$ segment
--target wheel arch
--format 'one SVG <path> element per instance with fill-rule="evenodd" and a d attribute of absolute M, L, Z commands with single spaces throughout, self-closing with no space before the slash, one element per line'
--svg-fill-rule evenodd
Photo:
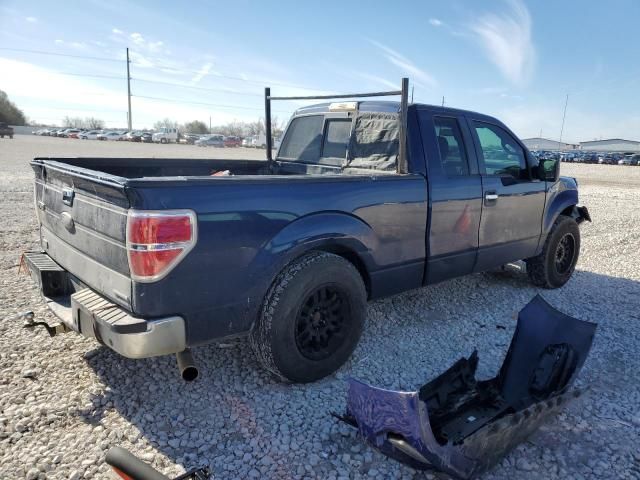
<path fill-rule="evenodd" d="M 348 261 L 356 268 L 363 280 L 368 296 L 372 290 L 372 278 L 371 273 L 375 265 L 373 255 L 378 241 L 371 227 L 361 219 L 353 215 L 342 212 L 327 211 L 313 214 L 298 218 L 281 230 L 266 244 L 257 258 L 254 267 L 267 273 L 269 287 L 278 275 L 289 264 L 308 253 L 315 251 L 320 251 L 337 255 Z"/>
<path fill-rule="evenodd" d="M 555 222 L 560 215 L 569 213 L 569 217 L 572 211 L 577 207 L 578 201 L 578 195 L 576 190 L 563 190 L 556 194 L 552 199 L 546 210 L 543 222 L 542 234 L 544 238 L 549 233 Z"/>

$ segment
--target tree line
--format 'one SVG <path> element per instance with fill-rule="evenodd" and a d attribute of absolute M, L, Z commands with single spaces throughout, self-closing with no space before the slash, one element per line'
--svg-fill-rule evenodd
<path fill-rule="evenodd" d="M 22 110 L 17 107 L 12 101 L 10 101 L 7 95 L 4 91 L 0 90 L 0 121 L 9 124 L 9 125 L 20 126 L 27 124 L 27 119 Z"/>
<path fill-rule="evenodd" d="M 227 136 L 233 136 L 246 137 L 265 133 L 265 123 L 263 117 L 253 122 L 245 122 L 235 120 L 222 125 L 215 125 L 210 128 L 204 121 L 196 120 L 180 124 L 176 121 L 169 118 L 164 119 L 154 123 L 154 129 L 158 130 L 162 128 L 176 128 L 182 133 L 205 134 L 221 134 Z M 272 135 L 276 138 L 282 134 L 284 125 L 277 117 L 272 117 L 271 123 Z"/>
<path fill-rule="evenodd" d="M 265 125 L 264 118 L 260 118 L 255 121 L 247 122 L 235 120 L 221 125 L 209 126 L 203 121 L 195 120 L 181 124 L 169 118 L 155 122 L 154 129 L 158 130 L 162 128 L 178 128 L 181 133 L 208 134 L 221 134 L 227 136 L 235 136 L 244 137 L 265 134 Z M 40 126 L 36 123 L 29 122 L 23 111 L 12 102 L 4 91 L 0 90 L 0 121 L 12 125 L 21 126 L 25 125 Z M 69 128 L 105 129 L 105 120 L 93 117 L 77 117 L 65 116 L 62 121 L 62 126 Z M 283 132 L 284 124 L 275 115 L 271 121 L 272 136 L 279 137 Z"/>

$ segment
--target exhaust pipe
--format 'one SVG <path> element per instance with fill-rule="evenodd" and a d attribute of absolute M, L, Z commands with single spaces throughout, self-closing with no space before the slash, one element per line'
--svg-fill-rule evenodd
<path fill-rule="evenodd" d="M 196 366 L 190 349 L 186 349 L 176 354 L 177 363 L 180 374 L 184 381 L 189 382 L 196 380 L 199 374 L 198 369 Z"/>

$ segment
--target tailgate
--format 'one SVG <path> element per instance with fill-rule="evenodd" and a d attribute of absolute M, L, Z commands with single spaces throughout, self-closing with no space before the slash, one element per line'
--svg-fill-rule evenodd
<path fill-rule="evenodd" d="M 125 243 L 126 222 L 129 202 L 125 193 L 124 179 L 106 174 L 53 160 L 36 159 L 31 163 L 35 173 L 35 194 L 36 210 L 40 224 L 41 247 L 60 265 L 88 286 L 121 305 L 130 309 L 131 282 Z"/>

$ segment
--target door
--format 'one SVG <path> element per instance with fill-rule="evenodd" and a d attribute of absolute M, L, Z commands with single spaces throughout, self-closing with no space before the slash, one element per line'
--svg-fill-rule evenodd
<path fill-rule="evenodd" d="M 428 260 L 426 264 L 425 283 L 433 283 L 472 272 L 476 259 L 478 244 L 478 234 L 482 205 L 482 186 L 471 134 L 463 118 L 454 114 L 423 110 L 418 112 L 424 147 L 428 162 L 428 180 L 430 191 L 429 227 L 427 241 Z"/>
<path fill-rule="evenodd" d="M 527 156 L 527 151 L 515 137 L 502 126 L 470 118 L 469 121 L 479 162 L 483 193 L 483 209 L 479 232 L 479 245 L 478 258 L 474 271 L 481 271 L 496 267 L 512 261 L 524 259 L 535 255 L 541 233 L 542 223 L 546 194 L 546 182 L 532 178 L 530 163 Z"/>

